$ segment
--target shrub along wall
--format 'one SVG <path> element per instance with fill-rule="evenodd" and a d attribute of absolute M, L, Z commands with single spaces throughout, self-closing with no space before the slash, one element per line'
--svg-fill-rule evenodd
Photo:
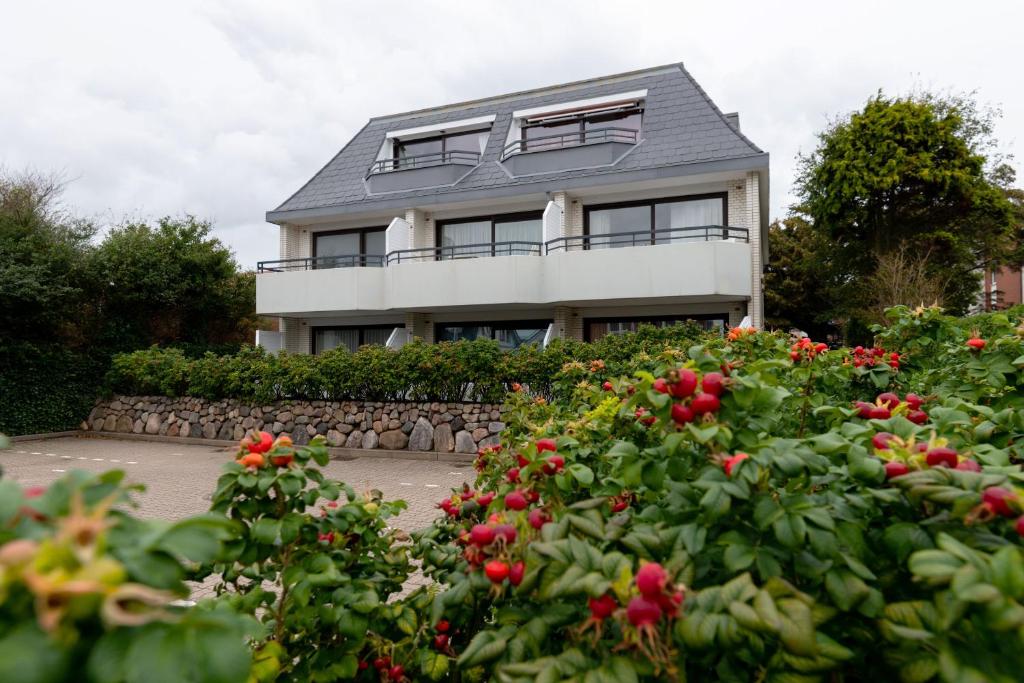
<path fill-rule="evenodd" d="M 683 323 L 666 329 L 646 326 L 637 333 L 607 337 L 593 344 L 558 340 L 542 350 L 532 345 L 504 353 L 494 340 L 446 342 L 437 344 L 411 343 L 396 351 L 379 346 L 364 346 L 353 354 L 341 348 L 314 356 L 303 354 L 269 354 L 258 348 L 248 347 L 236 354 L 218 355 L 211 353 L 192 360 L 178 350 L 154 348 L 116 356 L 108 378 L 113 391 L 133 395 L 191 396 L 209 399 L 235 399 L 266 403 L 284 399 L 459 402 L 467 400 L 488 403 L 500 402 L 516 383 L 528 386 L 533 394 L 551 398 L 556 375 L 568 363 L 601 359 L 612 370 L 627 367 L 637 355 L 657 353 L 668 347 L 684 347 L 705 335 L 695 323 Z"/>
<path fill-rule="evenodd" d="M 200 398 L 120 395 L 97 403 L 81 428 L 98 432 L 129 433 L 237 441 L 252 429 L 278 434 L 289 434 L 296 444 L 303 445 L 316 435 L 324 435 L 330 445 L 352 448 L 476 453 L 479 448 L 500 443 L 498 435 L 504 427 L 502 407 L 498 404 L 421 402 L 289 401 L 263 405 L 255 405 L 233 400 L 209 400 Z"/>

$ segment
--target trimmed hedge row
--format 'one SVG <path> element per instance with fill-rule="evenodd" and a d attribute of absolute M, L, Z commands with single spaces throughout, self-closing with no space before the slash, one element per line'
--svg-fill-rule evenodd
<path fill-rule="evenodd" d="M 69 350 L 61 346 L 39 346 L 27 343 L 0 344 L 0 434 L 16 435 L 53 432 L 76 429 L 92 407 L 97 389 L 101 384 L 110 358 L 98 353 L 90 355 Z"/>
<path fill-rule="evenodd" d="M 602 360 L 610 369 L 631 364 L 638 355 L 658 353 L 667 347 L 680 347 L 706 335 L 696 323 L 683 323 L 667 328 L 644 326 L 636 333 L 607 337 L 593 343 L 558 340 L 543 349 L 530 345 L 511 351 L 502 351 L 494 340 L 459 341 L 427 344 L 417 341 L 394 351 L 381 346 L 365 346 L 353 353 L 338 348 L 315 356 L 289 353 L 269 354 L 260 348 L 246 347 L 234 354 L 220 355 L 209 353 L 193 360 L 177 349 L 152 348 L 115 356 L 107 381 L 114 392 L 136 395 L 194 396 L 210 399 L 232 398 L 264 403 L 283 399 L 461 401 L 500 402 L 515 383 L 528 386 L 535 395 L 553 396 L 555 380 L 565 364 Z"/>

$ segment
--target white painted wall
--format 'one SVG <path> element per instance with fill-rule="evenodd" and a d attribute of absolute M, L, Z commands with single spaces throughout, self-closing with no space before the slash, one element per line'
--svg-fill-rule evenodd
<path fill-rule="evenodd" d="M 385 253 L 388 254 L 394 251 L 405 250 L 411 248 L 409 243 L 411 230 L 409 223 L 404 219 L 396 217 L 392 220 L 385 233 Z"/>
<path fill-rule="evenodd" d="M 257 278 L 257 313 L 265 315 L 297 316 L 332 312 L 426 310 L 502 305 L 609 304 L 630 300 L 646 304 L 710 298 L 714 300 L 739 299 L 751 296 L 753 285 L 751 275 L 751 244 L 734 242 L 716 241 L 627 248 L 561 252 L 543 256 L 516 256 L 402 263 L 384 268 L 346 268 L 259 274 Z"/>
<path fill-rule="evenodd" d="M 564 213 L 562 207 L 557 204 L 553 201 L 549 201 L 542 215 L 542 242 L 546 243 L 551 240 L 562 237 L 562 227 L 564 223 Z"/>

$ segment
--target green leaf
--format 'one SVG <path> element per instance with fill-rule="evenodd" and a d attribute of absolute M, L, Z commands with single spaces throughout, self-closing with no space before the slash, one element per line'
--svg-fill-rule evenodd
<path fill-rule="evenodd" d="M 7 683 L 59 683 L 69 679 L 70 653 L 59 648 L 56 643 L 36 626 L 33 621 L 19 625 L 0 640 L 0 681 Z M 117 673 L 116 669 L 112 666 L 102 669 L 107 673 Z M 110 678 L 106 680 L 113 681 L 117 679 Z"/>
<path fill-rule="evenodd" d="M 438 681 L 443 679 L 448 673 L 450 659 L 445 655 L 440 653 L 423 650 L 420 656 L 420 669 L 423 675 L 432 681 Z"/>
<path fill-rule="evenodd" d="M 567 469 L 578 482 L 584 486 L 588 486 L 594 482 L 594 472 L 588 467 L 580 463 L 572 463 Z"/>
<path fill-rule="evenodd" d="M 257 520 L 253 525 L 251 529 L 251 535 L 254 540 L 260 543 L 267 544 L 272 544 L 277 540 L 281 527 L 281 521 L 277 519 L 264 517 Z"/>

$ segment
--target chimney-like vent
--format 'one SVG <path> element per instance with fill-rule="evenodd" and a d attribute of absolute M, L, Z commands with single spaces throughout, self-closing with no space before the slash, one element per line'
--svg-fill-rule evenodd
<path fill-rule="evenodd" d="M 737 112 L 723 114 L 729 123 L 735 130 L 740 131 L 739 114 Z"/>

